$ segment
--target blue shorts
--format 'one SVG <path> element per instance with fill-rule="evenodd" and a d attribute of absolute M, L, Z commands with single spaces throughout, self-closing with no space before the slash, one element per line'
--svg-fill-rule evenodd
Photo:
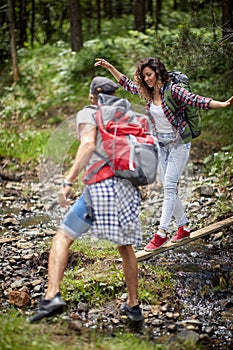
<path fill-rule="evenodd" d="M 81 235 L 89 230 L 92 224 L 92 219 L 89 214 L 84 197 L 83 193 L 75 203 L 74 203 L 65 216 L 59 228 L 65 231 L 74 239 L 78 238 Z"/>

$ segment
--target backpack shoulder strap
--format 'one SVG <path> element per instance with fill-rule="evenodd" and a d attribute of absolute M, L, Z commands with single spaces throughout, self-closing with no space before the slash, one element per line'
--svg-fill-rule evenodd
<path fill-rule="evenodd" d="M 175 101 L 172 96 L 172 85 L 175 83 L 171 82 L 168 82 L 170 83 L 166 83 L 163 87 L 163 92 L 164 98 L 166 103 L 173 113 L 179 113 L 180 111 L 178 104 Z"/>

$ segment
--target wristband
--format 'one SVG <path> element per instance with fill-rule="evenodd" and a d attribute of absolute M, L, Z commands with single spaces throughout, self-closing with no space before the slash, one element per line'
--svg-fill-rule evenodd
<path fill-rule="evenodd" d="M 73 185 L 74 184 L 68 181 L 69 180 L 64 180 L 63 185 L 63 187 L 67 186 L 72 187 Z"/>

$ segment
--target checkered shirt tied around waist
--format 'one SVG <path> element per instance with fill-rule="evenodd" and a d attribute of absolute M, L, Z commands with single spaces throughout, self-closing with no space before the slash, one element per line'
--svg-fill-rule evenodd
<path fill-rule="evenodd" d="M 93 221 L 91 229 L 94 235 L 95 235 L 100 239 L 105 239 L 110 241 L 119 245 L 124 245 L 141 244 L 142 240 L 142 236 L 140 220 L 140 194 L 138 189 L 127 180 L 112 177 L 103 181 L 87 186 L 85 192 L 85 198 L 87 203 L 92 207 L 94 220 Z"/>

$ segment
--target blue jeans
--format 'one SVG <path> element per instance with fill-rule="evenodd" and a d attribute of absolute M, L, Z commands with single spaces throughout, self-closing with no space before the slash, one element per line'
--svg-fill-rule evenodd
<path fill-rule="evenodd" d="M 84 194 L 83 193 L 71 207 L 65 216 L 62 222 L 59 227 L 60 228 L 67 232 L 73 239 L 77 239 L 78 237 L 84 233 L 85 233 L 91 228 L 92 224 L 92 220 L 90 216 L 89 215 L 88 209 L 84 198 Z"/>
<path fill-rule="evenodd" d="M 189 158 L 191 143 L 184 144 L 184 143 L 175 141 L 175 136 L 173 133 L 169 134 L 162 134 L 158 134 L 158 138 L 160 145 L 160 155 L 159 166 L 161 181 L 163 185 L 164 191 L 164 199 L 162 207 L 162 212 L 160 220 L 159 228 L 167 231 L 169 225 L 171 220 L 172 216 L 174 216 L 178 226 L 182 226 L 188 223 L 187 217 L 186 217 L 183 206 L 179 197 L 177 191 L 178 182 L 183 171 L 186 165 Z"/>

